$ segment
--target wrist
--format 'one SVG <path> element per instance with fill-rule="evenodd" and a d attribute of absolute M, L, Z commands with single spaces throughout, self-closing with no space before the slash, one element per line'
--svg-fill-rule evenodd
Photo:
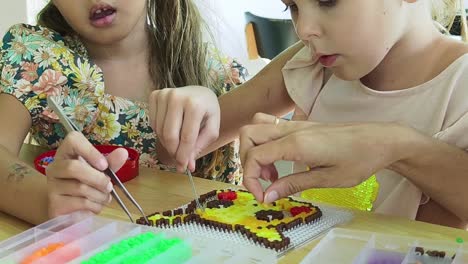
<path fill-rule="evenodd" d="M 389 145 L 391 156 L 391 162 L 389 166 L 389 169 L 400 173 L 404 171 L 414 163 L 417 163 L 417 160 L 425 155 L 428 151 L 427 147 L 431 139 L 412 128 L 397 124 L 393 124 L 393 126 L 390 135 L 391 140 Z"/>

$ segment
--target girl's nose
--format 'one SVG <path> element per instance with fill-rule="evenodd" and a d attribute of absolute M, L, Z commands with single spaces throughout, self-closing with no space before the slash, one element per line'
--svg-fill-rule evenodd
<path fill-rule="evenodd" d="M 300 13 L 297 18 L 296 23 L 295 25 L 297 34 L 300 39 L 304 41 L 308 41 L 315 38 L 320 38 L 322 34 L 322 30 L 318 20 L 318 15 L 314 12 L 310 12 L 312 13 Z"/>

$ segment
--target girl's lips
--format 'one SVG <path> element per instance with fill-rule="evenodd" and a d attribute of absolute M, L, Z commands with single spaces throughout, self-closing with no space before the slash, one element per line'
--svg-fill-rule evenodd
<path fill-rule="evenodd" d="M 319 62 L 325 67 L 332 67 L 333 65 L 336 61 L 338 57 L 337 53 L 332 55 L 321 55 L 319 58 Z"/>
<path fill-rule="evenodd" d="M 96 27 L 104 27 L 108 26 L 112 24 L 116 16 L 116 9 L 109 5 L 105 4 L 94 5 L 90 12 L 90 16 L 89 18 L 91 22 L 92 25 Z"/>

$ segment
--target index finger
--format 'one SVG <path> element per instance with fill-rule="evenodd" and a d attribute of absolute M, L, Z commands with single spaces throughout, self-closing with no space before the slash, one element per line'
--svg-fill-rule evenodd
<path fill-rule="evenodd" d="M 108 168 L 108 163 L 105 157 L 86 139 L 84 135 L 78 132 L 72 132 L 67 135 L 65 139 L 59 147 L 55 156 L 56 159 L 78 159 L 79 157 L 83 158 L 86 162 L 99 171 L 103 171 Z"/>
<path fill-rule="evenodd" d="M 185 110 L 181 133 L 180 136 L 180 142 L 176 154 L 176 159 L 178 163 L 177 169 L 181 172 L 184 172 L 195 149 L 195 145 L 200 132 L 200 128 L 203 117 L 202 113 L 198 112 L 195 107 L 190 107 Z"/>
<path fill-rule="evenodd" d="M 246 154 L 248 150 L 256 146 L 261 145 L 266 143 L 286 136 L 292 133 L 296 132 L 314 125 L 314 123 L 306 121 L 302 122 L 289 121 L 289 122 L 284 121 L 276 125 L 274 124 L 264 124 L 248 125 L 241 128 L 240 133 L 240 151 L 239 149 L 242 164 L 245 164 Z"/>
<path fill-rule="evenodd" d="M 64 162 L 61 162 L 57 160 L 52 163 L 46 169 L 46 175 L 53 178 L 57 179 L 66 180 L 75 180 L 91 187 L 102 192 L 107 193 L 111 191 L 112 185 L 109 177 L 102 172 L 95 169 L 85 162 L 78 160 L 68 160 Z"/>
<path fill-rule="evenodd" d="M 282 138 L 257 146 L 250 148 L 245 154 L 245 159 L 243 160 L 244 176 L 244 185 L 255 197 L 259 202 L 263 202 L 263 189 L 258 178 L 261 178 L 262 168 L 273 165 L 275 161 L 284 160 L 292 161 L 297 160 L 298 155 L 296 153 L 296 146 L 290 142 L 287 138 Z"/>

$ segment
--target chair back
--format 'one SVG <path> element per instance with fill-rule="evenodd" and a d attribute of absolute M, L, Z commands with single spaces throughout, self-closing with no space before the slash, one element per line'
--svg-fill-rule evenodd
<path fill-rule="evenodd" d="M 246 11 L 245 16 L 247 26 L 252 25 L 255 39 L 256 48 L 260 57 L 265 58 L 272 59 L 281 52 L 295 43 L 299 40 L 296 34 L 293 23 L 291 19 L 275 19 L 258 16 Z"/>

